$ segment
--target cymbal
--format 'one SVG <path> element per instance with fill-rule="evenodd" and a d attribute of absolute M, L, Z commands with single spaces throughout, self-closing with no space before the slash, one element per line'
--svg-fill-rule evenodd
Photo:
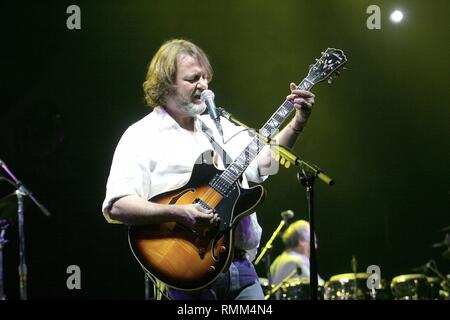
<path fill-rule="evenodd" d="M 345 274 L 340 274 L 332 276 L 329 281 L 347 282 L 355 279 L 355 274 L 353 273 L 343 273 Z M 362 279 L 364 280 L 368 278 L 370 276 L 366 273 L 357 273 L 356 275 L 356 279 Z"/>
<path fill-rule="evenodd" d="M 1 198 L 0 199 L 0 219 L 4 219 L 9 220 L 14 219 L 16 218 L 17 210 L 17 200 L 15 192 L 10 194 Z"/>

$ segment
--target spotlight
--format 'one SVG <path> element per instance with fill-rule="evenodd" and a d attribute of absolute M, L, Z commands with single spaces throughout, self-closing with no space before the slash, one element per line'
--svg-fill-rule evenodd
<path fill-rule="evenodd" d="M 403 13 L 399 10 L 395 10 L 395 11 L 391 13 L 390 18 L 390 20 L 394 23 L 398 23 L 402 21 L 403 17 Z"/>

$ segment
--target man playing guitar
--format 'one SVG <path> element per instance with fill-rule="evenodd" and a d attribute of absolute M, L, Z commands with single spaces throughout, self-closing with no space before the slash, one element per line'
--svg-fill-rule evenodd
<path fill-rule="evenodd" d="M 241 151 L 255 139 L 246 131 L 224 118 L 220 119 L 223 130 L 223 137 L 207 114 L 202 116 L 207 107 L 202 96 L 212 78 L 212 70 L 206 54 L 197 46 L 189 41 L 177 39 L 164 43 L 151 60 L 143 87 L 147 104 L 153 108 L 152 112 L 128 128 L 121 138 L 116 148 L 107 185 L 107 190 L 103 205 L 103 213 L 108 222 L 125 224 L 130 227 L 130 245 L 136 257 L 146 272 L 170 287 L 168 298 L 176 299 L 265 299 L 252 262 L 260 241 L 261 231 L 254 209 L 265 193 L 258 188 L 247 194 L 248 182 L 262 182 L 266 177 L 264 172 L 272 163 L 270 147 L 258 148 L 254 161 L 238 166 Z M 314 104 L 314 94 L 291 83 L 290 88 L 291 92 L 285 99 L 296 115 L 272 140 L 283 146 L 292 147 L 305 126 Z M 217 156 L 221 150 L 235 162 L 231 166 L 223 156 Z M 210 164 L 205 166 L 209 150 L 215 151 Z M 232 172 L 240 172 L 239 177 L 234 177 Z M 255 204 L 248 204 L 252 198 Z M 230 168 L 228 173 L 221 170 Z"/>

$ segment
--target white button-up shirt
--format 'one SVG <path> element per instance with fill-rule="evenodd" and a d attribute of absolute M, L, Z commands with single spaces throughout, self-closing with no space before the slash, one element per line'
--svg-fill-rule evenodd
<path fill-rule="evenodd" d="M 202 115 L 196 118 L 194 133 L 184 129 L 162 108 L 157 106 L 151 113 L 129 127 L 122 136 L 115 151 L 107 184 L 106 196 L 104 200 L 102 208 L 105 218 L 111 223 L 120 223 L 110 218 L 109 211 L 113 202 L 119 198 L 129 195 L 135 195 L 147 200 L 161 193 L 177 189 L 185 185 L 189 181 L 195 162 L 202 152 L 215 149 L 202 129 L 202 122 L 208 127 L 215 140 L 228 154 L 234 160 L 250 142 L 252 138 L 244 128 L 235 125 L 226 119 L 220 118 L 224 133 L 225 145 L 209 115 Z M 262 230 L 257 220 L 256 214 L 252 212 L 250 216 L 243 218 L 241 222 L 237 227 L 235 235 L 235 246 L 241 249 L 247 250 L 250 260 L 254 259 L 260 241 Z M 243 174 L 242 187 L 248 187 L 248 181 L 259 183 L 267 177 L 260 176 L 256 160 L 254 160 Z M 241 230 L 245 224 L 249 225 L 246 231 Z M 224 168 L 222 161 L 219 161 L 219 168 Z"/>

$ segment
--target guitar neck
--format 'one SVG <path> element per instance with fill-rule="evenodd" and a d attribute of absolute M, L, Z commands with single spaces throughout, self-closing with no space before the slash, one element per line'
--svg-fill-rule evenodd
<path fill-rule="evenodd" d="M 294 107 L 293 103 L 286 99 L 283 103 L 270 118 L 264 125 L 260 130 L 259 133 L 263 136 L 267 138 L 272 138 L 279 129 L 282 124 L 290 115 L 294 111 Z M 312 88 L 313 85 L 314 84 L 305 78 L 297 87 L 297 89 L 308 91 Z"/>
<path fill-rule="evenodd" d="M 211 181 L 210 186 L 223 195 L 227 194 L 234 184 L 266 144 L 257 134 L 250 143 L 230 165 L 226 168 L 222 174 Z M 291 114 L 294 110 L 294 106 L 292 102 L 286 99 L 259 131 L 259 134 L 268 139 L 271 139 L 278 131 L 281 126 Z M 314 84 L 305 78 L 296 88 L 299 89 L 309 91 Z"/>

